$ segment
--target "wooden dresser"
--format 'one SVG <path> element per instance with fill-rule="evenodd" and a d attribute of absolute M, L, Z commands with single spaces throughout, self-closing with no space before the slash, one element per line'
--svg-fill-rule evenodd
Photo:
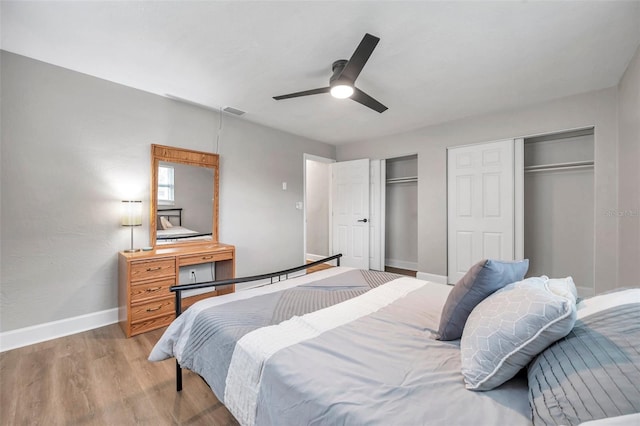
<path fill-rule="evenodd" d="M 128 337 L 166 326 L 175 318 L 175 294 L 169 291 L 170 287 L 179 283 L 179 271 L 181 266 L 209 263 L 214 263 L 216 280 L 235 278 L 235 246 L 219 243 L 180 247 L 158 248 L 154 250 L 131 253 L 119 252 L 119 322 L 124 332 Z M 236 286 L 230 285 L 222 288 L 218 287 L 212 292 L 184 298 L 182 302 L 183 310 L 198 300 L 223 294 L 234 292 Z"/>

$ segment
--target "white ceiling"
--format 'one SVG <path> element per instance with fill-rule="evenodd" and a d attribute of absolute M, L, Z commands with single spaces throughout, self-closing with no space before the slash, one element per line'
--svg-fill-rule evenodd
<path fill-rule="evenodd" d="M 616 85 L 640 42 L 640 2 L 607 1 L 603 2 L 425 2 L 374 1 L 364 2 L 180 1 L 48 2 L 1 1 L 1 43 L 2 49 L 163 96 L 167 94 L 216 108 L 230 106 L 246 111 L 244 119 L 331 144 L 365 140 L 473 115 L 510 108 Z M 337 100 L 326 94 L 275 102 L 271 96 L 327 86 L 333 60 L 349 58 L 366 31 L 382 39 L 355 84 L 390 108 L 381 115 L 351 100 Z"/>

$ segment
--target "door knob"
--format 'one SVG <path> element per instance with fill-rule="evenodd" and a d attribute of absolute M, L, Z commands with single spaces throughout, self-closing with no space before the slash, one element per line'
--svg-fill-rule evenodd
<path fill-rule="evenodd" d="M 358 222 L 368 223 L 367 222 L 369 221 L 366 219 L 367 218 L 358 220 Z"/>

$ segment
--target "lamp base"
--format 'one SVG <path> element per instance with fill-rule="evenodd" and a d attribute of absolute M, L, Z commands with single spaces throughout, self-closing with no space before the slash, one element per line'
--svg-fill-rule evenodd
<path fill-rule="evenodd" d="M 123 250 L 125 251 L 123 252 L 130 253 L 134 253 L 142 250 L 134 248 L 133 243 L 133 226 L 130 226 L 131 230 L 131 242 L 130 249 Z M 136 226 L 140 226 L 138 225 L 133 225 Z"/>

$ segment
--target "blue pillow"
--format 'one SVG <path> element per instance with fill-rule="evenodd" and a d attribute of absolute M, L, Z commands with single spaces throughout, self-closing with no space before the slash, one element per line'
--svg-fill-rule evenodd
<path fill-rule="evenodd" d="M 523 279 L 529 267 L 528 259 L 517 261 L 483 260 L 472 266 L 469 270 L 456 284 L 450 293 L 443 308 L 436 339 L 448 341 L 460 339 L 466 322 L 472 310 L 483 300 L 491 294 L 509 284 Z"/>

